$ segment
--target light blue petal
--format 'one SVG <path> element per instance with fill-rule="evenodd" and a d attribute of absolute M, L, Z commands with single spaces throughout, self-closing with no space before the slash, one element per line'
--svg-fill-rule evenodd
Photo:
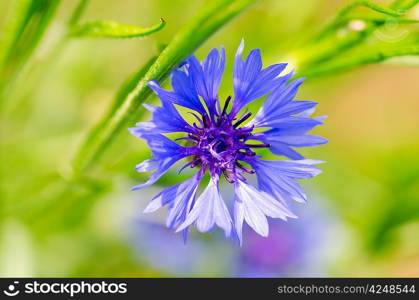
<path fill-rule="evenodd" d="M 232 114 L 235 115 L 246 105 L 255 100 L 276 89 L 290 79 L 292 73 L 282 77 L 277 77 L 285 68 L 287 64 L 278 64 L 270 66 L 262 70 L 262 62 L 259 48 L 255 49 L 250 52 L 245 61 L 242 60 L 242 56 L 244 45 L 243 39 L 236 53 L 233 75 L 234 90 L 235 98 L 233 104 Z"/>
<path fill-rule="evenodd" d="M 162 158 L 163 159 L 176 155 L 186 155 L 186 148 L 177 144 L 164 135 L 158 134 L 142 134 L 141 138 L 145 139 L 152 153 L 154 158 L 158 159 Z"/>
<path fill-rule="evenodd" d="M 184 221 L 195 199 L 197 189 L 202 176 L 202 172 L 199 172 L 191 178 L 179 184 L 169 187 L 165 189 L 152 199 L 145 209 L 143 213 L 150 213 L 155 211 L 165 205 L 168 205 L 168 209 L 166 221 L 167 227 L 172 228 Z M 186 239 L 187 232 L 187 228 L 183 232 Z"/>
<path fill-rule="evenodd" d="M 292 199 L 298 202 L 307 202 L 307 197 L 304 191 L 295 180 L 296 179 L 310 178 L 319 174 L 321 170 L 311 165 L 321 163 L 321 161 L 314 160 L 280 161 L 266 161 L 254 159 L 249 162 L 256 171 L 259 187 L 263 191 L 267 192 L 286 206 L 288 206 L 288 199 Z"/>
<path fill-rule="evenodd" d="M 237 197 L 237 194 L 235 194 L 234 201 L 234 217 L 235 231 L 237 235 L 239 241 L 240 247 L 242 244 L 242 230 L 244 219 L 244 205 L 242 201 Z"/>
<path fill-rule="evenodd" d="M 158 160 L 154 159 L 149 159 L 147 160 L 146 160 L 136 166 L 135 169 L 138 172 L 148 172 L 153 170 L 157 168 L 158 166 Z"/>
<path fill-rule="evenodd" d="M 266 217 L 279 218 L 285 220 L 289 217 L 295 218 L 296 216 L 290 211 L 288 207 L 275 199 L 266 192 L 259 190 L 243 181 L 239 180 L 235 182 L 235 229 L 241 246 L 242 242 L 242 231 L 243 221 L 244 221 L 259 234 L 264 237 L 268 236 L 269 228 Z"/>
<path fill-rule="evenodd" d="M 283 132 L 291 131 L 306 132 L 323 123 L 319 120 L 314 118 L 306 118 L 298 116 L 290 116 L 276 119 L 271 118 L 266 119 L 257 123 L 251 123 L 256 127 L 260 128 L 261 127 L 267 127 L 274 128 Z"/>
<path fill-rule="evenodd" d="M 222 198 L 218 185 L 218 178 L 213 177 L 206 188 L 196 202 L 187 216 L 185 221 L 177 228 L 177 232 L 183 230 L 195 222 L 198 230 L 201 232 L 206 232 L 212 229 L 215 224 L 224 230 L 226 236 L 230 236 L 232 227 L 232 221 L 228 210 Z"/>
<path fill-rule="evenodd" d="M 286 144 L 281 142 L 274 142 L 268 139 L 263 139 L 263 141 L 270 144 L 269 150 L 274 154 L 281 156 L 285 156 L 291 159 L 297 160 L 302 159 L 304 159 L 304 156 L 299 153 Z"/>
<path fill-rule="evenodd" d="M 267 220 L 265 215 L 255 202 L 253 198 L 255 195 L 251 193 L 247 187 L 247 185 L 241 181 L 236 181 L 235 187 L 236 201 L 238 201 L 238 209 L 242 211 L 243 217 L 247 224 L 262 236 L 267 237 L 269 233 L 269 228 Z M 240 232 L 243 230 L 240 228 L 236 228 L 236 232 Z"/>

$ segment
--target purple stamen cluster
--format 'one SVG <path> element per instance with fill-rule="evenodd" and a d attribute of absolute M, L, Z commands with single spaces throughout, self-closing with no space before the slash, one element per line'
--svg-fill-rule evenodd
<path fill-rule="evenodd" d="M 183 166 L 182 169 L 189 166 L 191 168 L 199 166 L 204 171 L 208 169 L 212 175 L 223 174 L 228 183 L 233 183 L 239 179 L 244 180 L 246 179 L 241 175 L 242 171 L 251 174 L 256 173 L 253 169 L 243 165 L 240 161 L 245 161 L 250 159 L 256 155 L 250 148 L 267 148 L 270 144 L 250 144 L 246 142 L 252 137 L 253 126 L 240 126 L 251 117 L 252 113 L 244 113 L 241 117 L 237 119 L 231 114 L 227 113 L 228 107 L 231 100 L 231 95 L 226 100 L 223 108 L 221 112 L 217 111 L 211 116 L 204 114 L 200 117 L 194 114 L 198 122 L 193 124 L 193 132 L 189 133 L 187 137 L 179 138 L 189 141 L 193 146 L 188 148 L 193 157 L 192 161 Z"/>

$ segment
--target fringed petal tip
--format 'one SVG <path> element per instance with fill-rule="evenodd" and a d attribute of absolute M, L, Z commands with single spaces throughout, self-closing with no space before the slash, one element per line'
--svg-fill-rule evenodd
<path fill-rule="evenodd" d="M 138 129 L 140 128 L 134 127 L 130 127 L 132 128 L 128 128 L 128 132 L 132 135 L 139 138 L 142 138 L 143 132 L 140 132 L 142 131 Z"/>
<path fill-rule="evenodd" d="M 148 81 L 146 84 L 146 85 L 154 90 L 156 88 L 160 88 L 160 86 L 157 80 L 150 80 L 152 81 Z"/>
<path fill-rule="evenodd" d="M 304 159 L 300 160 L 295 160 L 292 162 L 304 164 L 311 165 L 326 163 L 326 161 L 319 160 L 313 159 Z"/>
<path fill-rule="evenodd" d="M 150 209 L 150 203 L 143 211 L 144 214 L 152 213 L 154 212 L 159 208 L 157 207 L 158 208 L 153 208 L 151 207 Z"/>
<path fill-rule="evenodd" d="M 238 48 L 237 47 L 236 56 L 235 54 L 236 58 L 240 57 L 241 58 L 244 48 L 245 44 L 244 38 L 242 38 Z"/>
<path fill-rule="evenodd" d="M 138 185 L 133 187 L 132 186 L 130 190 L 133 191 L 135 191 L 145 188 L 146 186 L 142 184 L 143 185 Z"/>
<path fill-rule="evenodd" d="M 327 115 L 323 115 L 323 116 L 314 117 L 313 119 L 317 120 L 317 121 L 321 122 L 322 125 L 324 123 L 322 122 L 328 118 L 328 117 Z"/>

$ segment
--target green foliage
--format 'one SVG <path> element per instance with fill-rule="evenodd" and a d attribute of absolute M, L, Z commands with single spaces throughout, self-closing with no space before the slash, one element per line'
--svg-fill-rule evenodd
<path fill-rule="evenodd" d="M 144 119 L 143 101 L 152 101 L 152 92 L 145 84 L 151 80 L 165 81 L 173 69 L 212 36 L 211 46 L 235 44 L 244 36 L 248 45 L 262 48 L 265 62 L 278 62 L 281 56 L 295 58 L 297 75 L 310 78 L 302 93 L 319 102 L 333 98 L 336 103 L 320 103 L 318 110 L 322 115 L 326 111 L 332 119 L 334 112 L 351 107 L 338 102 L 338 96 L 330 97 L 330 93 L 348 92 L 353 87 L 350 75 L 341 79 L 336 74 L 350 69 L 400 58 L 408 67 L 418 63 L 419 51 L 419 34 L 417 14 L 413 13 L 419 0 L 396 0 L 388 5 L 367 1 L 350 1 L 323 23 L 325 12 L 310 7 L 314 17 L 307 18 L 305 25 L 295 30 L 297 38 L 305 37 L 298 43 L 287 42 L 294 48 L 280 47 L 287 39 L 275 26 L 279 17 L 289 21 L 292 9 L 284 13 L 277 8 L 279 1 L 262 0 L 250 14 L 215 37 L 217 31 L 257 0 L 208 0 L 200 10 L 195 8 L 203 1 L 191 1 L 191 10 L 186 13 L 170 1 L 157 1 L 153 9 L 156 21 L 161 14 L 171 23 L 163 31 L 164 21 L 149 28 L 104 21 L 79 23 L 89 1 L 11 0 L 0 36 L 0 101 L 14 104 L 12 111 L 1 110 L 1 135 L 0 229 L 10 220 L 17 220 L 34 240 L 34 257 L 45 256 L 46 266 L 52 253 L 57 253 L 53 269 L 35 270 L 35 274 L 53 275 L 56 270 L 64 270 L 62 275 L 82 276 L 155 274 L 153 269 L 138 263 L 131 246 L 113 224 L 121 219 L 119 210 L 130 210 L 130 197 L 136 197 L 136 203 L 146 201 L 148 193 L 129 193 L 129 187 L 136 181 L 144 180 L 146 176 L 132 170 L 134 164 L 148 157 L 149 150 L 127 134 L 127 128 Z M 373 255 L 398 244 L 398 232 L 404 225 L 419 221 L 417 135 L 406 136 L 406 151 L 400 151 L 396 142 L 390 141 L 393 153 L 383 158 L 365 157 L 352 160 L 351 153 L 360 151 L 357 144 L 338 145 L 339 133 L 332 120 L 319 130 L 328 130 L 330 144 L 320 150 L 320 158 L 327 161 L 316 186 L 344 220 L 346 226 L 355 230 L 369 251 L 361 254 Z M 92 59 L 90 50 L 104 41 L 86 38 L 114 38 L 119 40 L 106 41 L 106 60 L 122 62 L 122 67 L 104 63 L 99 56 Z M 96 1 L 88 13 L 101 19 L 101 3 L 123 8 L 137 2 Z M 60 269 L 61 251 L 54 252 L 55 246 L 64 251 L 73 246 L 75 250 L 65 268 Z M 177 183 L 180 178 L 174 170 L 157 183 L 164 186 Z M 288 6 L 296 10 L 306 3 L 317 4 L 322 1 L 308 0 L 301 2 L 288 0 Z M 400 89 L 397 95 L 398 108 L 405 106 L 404 99 L 413 96 Z M 398 31 L 409 33 L 399 39 L 387 40 L 381 34 L 392 34 Z M 112 90 L 123 81 L 108 108 L 103 110 L 102 104 L 113 95 Z M 59 33 L 56 44 L 48 43 L 48 32 Z M 386 123 L 402 123 L 406 120 L 386 120 L 393 111 L 385 111 Z M 231 62 L 229 58 L 224 79 L 231 78 Z M 354 115 L 347 123 L 348 129 L 360 120 Z M 37 50 L 41 46 L 49 50 L 39 59 Z M 121 39 L 150 36 L 147 41 Z M 309 210 L 317 200 L 315 196 L 305 209 Z M 124 82 L 120 76 L 134 71 Z M 132 16 L 141 20 L 142 9 Z M 370 121 L 368 130 L 380 126 Z M 368 107 L 371 95 L 367 94 L 364 102 Z M 98 120 L 89 132 L 90 120 Z M 136 68 L 135 58 L 144 63 Z M 363 168 L 376 170 L 371 175 Z M 228 47 L 227 57 L 235 50 Z M 220 94 L 232 93 L 222 88 Z M 14 96 L 22 94 L 25 101 Z M 95 61 L 87 67 L 86 62 Z"/>
<path fill-rule="evenodd" d="M 383 207 L 368 226 L 366 237 L 368 246 L 371 253 L 376 254 L 386 250 L 397 240 L 396 232 L 401 226 L 410 222 L 419 221 L 419 203 L 418 199 L 419 191 L 419 160 L 416 153 L 413 149 L 402 149 L 389 155 L 382 160 L 384 180 L 383 181 L 383 191 L 380 199 L 376 199 Z"/>

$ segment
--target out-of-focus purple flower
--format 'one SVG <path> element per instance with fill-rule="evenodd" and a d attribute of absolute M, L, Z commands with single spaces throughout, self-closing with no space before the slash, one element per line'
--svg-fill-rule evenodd
<path fill-rule="evenodd" d="M 255 277 L 286 276 L 290 267 L 302 260 L 307 250 L 305 246 L 306 234 L 304 228 L 296 226 L 295 222 L 280 223 L 274 222 L 271 227 L 269 237 L 261 237 L 253 232 L 248 232 L 246 243 L 241 250 L 238 259 L 238 276 Z"/>
<path fill-rule="evenodd" d="M 234 257 L 236 261 L 234 275 L 242 277 L 275 277 L 298 276 L 323 276 L 327 274 L 325 267 L 333 258 L 333 251 L 329 244 L 333 238 L 334 229 L 337 223 L 333 215 L 329 215 L 329 210 L 324 207 L 313 207 L 310 212 L 302 213 L 298 222 L 272 222 L 269 237 L 264 238 L 251 231 L 247 232 L 246 242 Z"/>
<path fill-rule="evenodd" d="M 163 226 L 145 221 L 136 221 L 133 225 L 133 245 L 137 252 L 139 260 L 160 273 L 160 275 L 165 274 L 173 276 L 225 276 L 230 273 L 232 268 L 233 254 L 231 247 L 221 242 L 220 236 L 215 235 L 209 240 L 203 240 L 198 238 L 194 238 L 189 242 L 187 247 L 174 235 Z"/>
<path fill-rule="evenodd" d="M 305 203 L 307 196 L 295 180 L 313 177 L 321 172 L 314 165 L 320 161 L 304 159 L 293 147 L 311 147 L 326 143 L 326 139 L 305 133 L 322 123 L 322 118 L 310 118 L 309 113 L 316 104 L 315 102 L 294 100 L 298 89 L 304 79 L 291 80 L 293 73 L 280 76 L 287 64 L 276 64 L 263 69 L 260 51 L 253 49 L 243 62 L 242 57 L 244 46 L 243 41 L 239 47 L 235 58 L 234 75 L 234 100 L 229 96 L 222 106 L 218 96 L 218 91 L 225 65 L 224 48 L 211 50 L 206 59 L 200 63 L 193 55 L 182 66 L 172 72 L 171 79 L 173 91 L 163 90 L 155 80 L 148 83 L 161 101 L 162 107 L 146 104 L 145 106 L 152 114 L 152 121 L 139 123 L 137 127 L 129 129 L 132 134 L 146 140 L 154 156 L 136 166 L 137 171 L 144 172 L 155 170 L 146 182 L 132 189 L 141 189 L 154 183 L 176 162 L 185 158 L 190 159 L 183 167 L 199 168 L 196 175 L 184 182 L 165 189 L 153 199 L 144 212 L 153 212 L 166 204 L 168 208 L 167 227 L 183 231 L 185 240 L 188 228 L 193 223 L 201 233 L 210 231 L 215 225 L 223 229 L 227 237 L 233 234 L 242 242 L 242 229 L 244 221 L 261 236 L 268 236 L 268 226 L 267 217 L 285 219 L 296 217 L 289 208 L 290 199 Z M 234 208 L 234 222 L 220 192 L 219 183 L 221 175 L 235 187 Z M 254 150 L 267 147 L 272 153 L 294 159 L 291 161 L 285 160 L 271 161 L 261 160 Z M 248 121 L 252 114 L 246 110 L 241 112 L 248 104 L 268 94 L 265 102 L 252 120 Z M 175 107 L 175 104 L 190 109 L 196 120 L 192 125 L 185 121 Z M 186 135 L 175 141 L 183 140 L 186 144 L 182 146 L 162 134 L 182 131 Z M 207 170 L 210 176 L 210 182 L 201 195 L 197 196 L 197 189 Z M 256 174 L 258 181 L 258 189 L 247 182 L 246 175 Z"/>

